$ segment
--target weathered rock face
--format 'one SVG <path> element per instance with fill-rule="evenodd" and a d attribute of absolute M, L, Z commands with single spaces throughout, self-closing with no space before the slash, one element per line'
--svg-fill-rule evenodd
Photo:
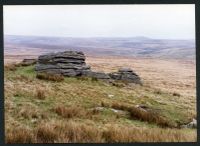
<path fill-rule="evenodd" d="M 90 66 L 87 66 L 85 62 L 85 56 L 82 52 L 74 51 L 66 51 L 64 52 L 52 53 L 44 55 L 39 56 L 38 61 L 38 62 L 36 65 L 35 70 L 38 72 L 43 72 L 55 74 L 61 74 L 65 76 L 71 76 L 69 77 L 77 76 L 81 76 L 83 71 L 90 71 Z"/>
<path fill-rule="evenodd" d="M 125 81 L 131 83 L 142 84 L 140 77 L 129 68 L 121 68 L 117 71 L 119 72 L 109 73 L 109 76 L 112 77 L 110 78 L 114 80 L 118 80 Z"/>

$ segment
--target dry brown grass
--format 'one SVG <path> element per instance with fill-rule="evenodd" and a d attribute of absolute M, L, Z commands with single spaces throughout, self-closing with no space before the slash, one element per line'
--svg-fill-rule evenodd
<path fill-rule="evenodd" d="M 44 124 L 39 125 L 36 130 L 36 132 L 37 142 L 42 143 L 53 143 L 58 139 L 59 135 L 59 133 L 57 133 L 54 126 L 52 125 L 47 124 L 43 123 Z"/>
<path fill-rule="evenodd" d="M 143 87 L 115 87 L 97 82 L 91 82 L 84 79 L 67 78 L 62 82 L 48 82 L 35 79 L 35 73 L 31 72 L 28 68 L 22 67 L 18 70 L 13 72 L 6 72 L 5 79 L 6 126 L 12 130 L 6 130 L 6 135 L 11 143 L 17 141 L 21 141 L 25 143 L 29 141 L 36 142 L 53 142 L 57 143 L 80 142 L 141 142 L 161 142 L 196 141 L 196 130 L 171 128 L 172 129 L 162 128 L 157 128 L 158 126 L 147 121 L 156 121 L 156 118 L 151 119 L 150 115 L 155 114 L 147 110 L 148 114 L 132 108 L 133 105 L 140 104 L 148 105 L 153 108 L 161 110 L 161 115 L 174 122 L 179 121 L 183 124 L 182 120 L 191 117 L 191 113 L 196 114 L 196 106 L 194 90 L 195 90 L 194 81 L 193 67 L 178 64 L 173 65 L 168 68 L 175 61 L 155 61 L 131 59 L 115 59 L 111 62 L 104 58 L 99 60 L 93 57 L 92 69 L 96 68 L 100 68 L 104 71 L 116 71 L 119 67 L 130 65 L 141 77 L 145 83 Z M 70 107 L 76 105 L 81 105 L 87 114 L 73 114 L 66 119 L 62 115 L 58 116 L 53 110 L 48 110 L 61 105 L 72 105 Z M 98 111 L 92 111 L 88 113 L 92 107 L 99 107 L 100 102 L 105 107 L 125 110 L 126 116 L 119 115 L 117 120 L 112 110 L 104 110 L 97 115 Z M 25 127 L 29 129 L 24 128 L 25 131 L 32 133 L 31 137 L 20 140 L 19 131 L 14 131 L 18 126 Z M 38 100 L 36 86 L 45 91 L 45 100 Z M 28 107 L 23 108 L 25 103 L 36 105 L 36 109 L 31 107 L 29 111 Z M 173 92 L 181 93 L 181 96 L 173 96 Z M 39 129 L 45 129 L 43 133 L 38 134 Z M 44 112 L 47 118 L 40 118 Z M 158 88 L 159 91 L 157 95 L 153 92 Z M 94 118 L 88 118 L 89 113 Z M 131 118 L 131 110 L 134 114 Z M 51 134 L 48 136 L 48 128 Z M 53 141 L 49 140 L 52 135 Z M 114 95 L 112 98 L 107 95 Z M 157 123 L 162 120 L 158 119 Z M 184 69 L 182 71 L 179 66 Z M 44 136 L 36 136 L 40 134 Z M 67 108 L 67 106 L 62 107 Z"/>
<path fill-rule="evenodd" d="M 171 95 L 180 97 L 181 95 L 179 93 L 175 92 Z"/>
<path fill-rule="evenodd" d="M 197 139 L 194 137 L 187 137 L 187 135 L 186 135 L 179 130 L 177 130 L 165 129 L 165 130 L 157 128 L 153 129 L 149 129 L 130 127 L 118 127 L 114 125 L 113 126 L 108 128 L 104 133 L 103 135 L 104 135 L 106 142 L 112 143 L 119 142 L 158 142 L 186 142 L 191 140 L 191 138 L 193 142 L 194 141 Z"/>
<path fill-rule="evenodd" d="M 38 118 L 39 118 L 39 115 L 37 110 L 33 108 L 22 108 L 19 113 L 20 115 L 21 116 L 25 118 L 25 119 Z"/>
<path fill-rule="evenodd" d="M 36 127 L 33 131 L 26 129 L 22 129 L 16 128 L 11 131 L 7 132 L 6 143 L 31 143 L 29 142 L 38 143 L 101 143 L 105 142 L 109 143 L 124 142 L 181 142 L 196 141 L 196 137 L 192 134 L 189 136 L 180 130 L 164 129 L 157 128 L 149 129 L 144 128 L 128 127 L 113 125 L 108 127 L 104 129 L 98 129 L 97 127 L 90 125 L 82 124 L 75 122 L 71 121 L 65 122 L 58 122 L 48 122 L 42 123 Z"/>
<path fill-rule="evenodd" d="M 17 70 L 17 68 L 15 64 L 8 64 L 4 66 L 4 70 L 7 71 L 13 71 Z"/>
<path fill-rule="evenodd" d="M 23 143 L 33 143 L 35 141 L 34 138 L 32 131 L 28 129 L 19 127 L 18 128 L 16 127 L 12 129 L 13 130 L 8 131 L 7 130 L 5 142 L 8 144 Z"/>
<path fill-rule="evenodd" d="M 125 104 L 120 104 L 116 102 L 115 102 L 110 105 L 112 109 L 113 108 L 119 110 L 129 111 L 130 108 L 131 107 Z"/>
<path fill-rule="evenodd" d="M 39 79 L 46 80 L 60 82 L 64 80 L 64 77 L 61 75 L 55 74 L 43 73 L 39 73 L 35 76 Z"/>
<path fill-rule="evenodd" d="M 133 107 L 132 106 L 129 110 L 130 114 L 133 119 L 141 120 L 142 121 L 146 121 L 150 123 L 154 123 L 162 127 L 168 127 L 172 128 L 174 127 L 175 129 L 176 125 L 173 125 L 170 121 L 169 122 L 166 118 L 162 117 L 156 112 L 143 110 L 144 109 Z"/>
<path fill-rule="evenodd" d="M 46 119 L 48 114 L 46 113 L 45 113 L 39 109 L 36 105 L 32 104 L 23 104 L 23 106 L 21 106 L 19 110 L 15 111 L 17 112 L 16 115 L 17 116 L 21 118 L 22 117 L 25 119 L 30 119 L 28 120 L 35 119 Z"/>
<path fill-rule="evenodd" d="M 164 59 L 146 58 L 116 57 L 112 56 L 108 57 L 102 57 L 88 56 L 86 62 L 90 65 L 93 70 L 98 71 L 102 70 L 103 71 L 109 73 L 107 72 L 112 72 L 117 70 L 121 67 L 126 66 L 131 68 L 136 71 L 137 74 L 141 77 L 143 81 L 150 83 L 151 87 L 153 87 L 169 92 L 174 92 L 183 93 L 183 95 L 188 96 L 195 96 L 196 78 L 196 74 L 195 65 L 194 61 L 181 60 L 169 59 Z"/>
<path fill-rule="evenodd" d="M 168 127 L 172 128 L 177 126 L 173 124 L 169 121 L 163 117 L 162 117 L 156 112 L 151 109 L 147 110 L 140 108 L 132 106 L 124 105 L 126 104 L 121 104 L 114 102 L 113 104 L 112 102 L 111 108 L 117 109 L 120 110 L 128 111 L 130 114 L 131 118 L 142 121 L 145 121 L 150 123 L 154 123 L 162 127 Z"/>
<path fill-rule="evenodd" d="M 83 117 L 87 115 L 87 111 L 85 109 L 78 106 L 64 107 L 66 106 L 60 105 L 58 106 L 54 109 L 53 109 L 56 113 L 64 118 L 68 118 L 79 117 Z"/>
<path fill-rule="evenodd" d="M 40 88 L 36 88 L 36 98 L 39 99 L 44 100 L 46 97 L 45 93 L 46 91 L 44 89 Z"/>
<path fill-rule="evenodd" d="M 69 141 L 69 142 L 76 143 L 94 143 L 103 142 L 102 136 L 102 132 L 98 129 L 93 126 L 91 126 L 83 124 L 78 124 L 73 122 L 69 122 L 65 124 L 63 129 L 65 129 L 66 130 L 65 135 Z"/>
<path fill-rule="evenodd" d="M 27 81 L 32 81 L 26 76 L 24 75 L 20 75 L 15 77 L 16 80 Z"/>

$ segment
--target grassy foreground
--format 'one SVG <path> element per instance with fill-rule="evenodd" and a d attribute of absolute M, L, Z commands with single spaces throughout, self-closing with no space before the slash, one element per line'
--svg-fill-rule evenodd
<path fill-rule="evenodd" d="M 180 125 L 188 123 L 196 116 L 195 111 L 188 109 L 180 102 L 173 102 L 177 98 L 181 98 L 179 94 L 173 94 L 164 92 L 153 88 L 148 85 L 141 86 L 133 85 L 128 85 L 121 83 L 110 84 L 105 82 L 89 78 L 66 78 L 62 81 L 57 82 L 55 81 L 41 80 L 36 78 L 36 74 L 34 70 L 34 66 L 20 67 L 7 66 L 5 69 L 5 109 L 6 143 L 54 143 L 76 142 L 80 143 L 93 142 L 157 142 L 191 142 L 196 141 L 197 137 L 196 133 L 196 129 L 179 129 Z M 137 105 L 144 105 L 149 110 L 144 110 L 136 108 Z"/>

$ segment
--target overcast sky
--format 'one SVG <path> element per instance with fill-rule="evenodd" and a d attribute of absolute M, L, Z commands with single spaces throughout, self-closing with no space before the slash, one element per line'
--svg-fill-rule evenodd
<path fill-rule="evenodd" d="M 176 39 L 195 39 L 195 5 L 65 5 L 34 6 L 28 5 L 30 6 L 4 6 L 4 34 L 19 35 L 51 36 L 80 37 L 127 37 L 144 36 L 153 38 Z"/>

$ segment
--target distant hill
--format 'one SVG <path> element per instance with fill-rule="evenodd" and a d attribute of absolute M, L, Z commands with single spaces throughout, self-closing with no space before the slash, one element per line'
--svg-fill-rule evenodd
<path fill-rule="evenodd" d="M 107 55 L 116 56 L 145 57 L 168 58 L 191 59 L 195 58 L 195 40 L 179 40 L 157 39 L 153 39 L 145 37 L 140 37 L 118 38 L 103 38 L 99 37 L 89 38 L 81 38 L 59 37 L 51 37 L 29 36 L 4 35 L 4 39 L 5 53 L 9 54 L 9 52 L 13 52 L 22 49 L 28 50 L 27 51 L 35 49 L 40 54 L 47 52 L 57 51 L 70 50 L 79 50 L 84 52 L 89 55 Z"/>

